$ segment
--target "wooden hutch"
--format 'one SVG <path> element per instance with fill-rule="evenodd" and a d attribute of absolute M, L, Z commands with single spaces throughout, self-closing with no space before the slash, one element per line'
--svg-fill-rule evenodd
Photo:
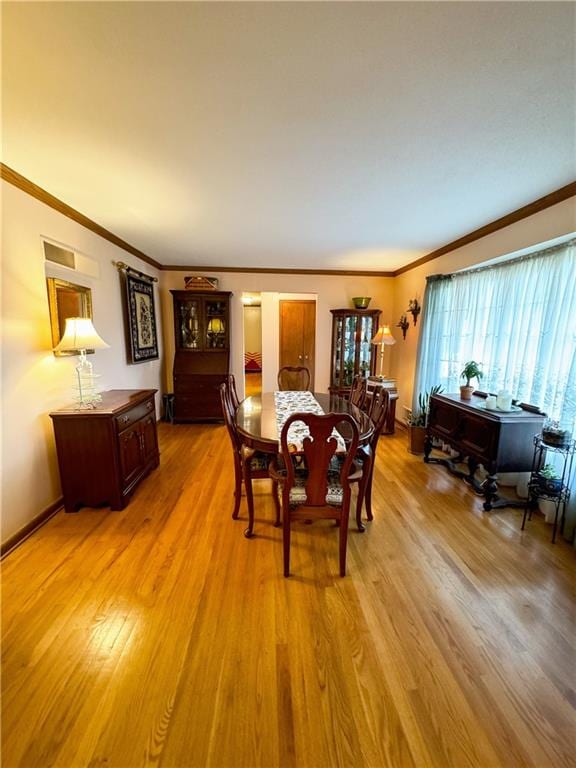
<path fill-rule="evenodd" d="M 182 422 L 218 420 L 223 419 L 220 400 L 219 387 L 229 372 L 230 358 L 230 300 L 231 292 L 218 291 L 172 290 L 174 314 L 175 351 L 173 369 L 174 395 L 174 422 Z"/>

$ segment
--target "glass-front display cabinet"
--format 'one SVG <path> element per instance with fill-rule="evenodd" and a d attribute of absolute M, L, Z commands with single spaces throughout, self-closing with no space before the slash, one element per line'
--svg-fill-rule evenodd
<path fill-rule="evenodd" d="M 220 420 L 222 416 L 219 392 L 219 386 L 229 372 L 230 306 L 230 292 L 212 291 L 203 293 L 191 290 L 173 290 L 175 349 L 173 370 L 174 390 L 174 422 Z"/>
<path fill-rule="evenodd" d="M 378 329 L 381 310 L 376 310 L 331 309 L 333 317 L 331 363 L 331 378 L 330 391 L 343 396 L 349 392 L 354 376 L 359 373 L 366 376 L 374 375 L 375 371 L 378 349 L 370 342 Z"/>

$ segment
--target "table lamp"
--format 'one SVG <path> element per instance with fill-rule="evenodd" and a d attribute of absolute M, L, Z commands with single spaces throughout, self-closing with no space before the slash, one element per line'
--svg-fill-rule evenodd
<path fill-rule="evenodd" d="M 211 318 L 209 321 L 207 331 L 209 336 L 211 340 L 211 346 L 216 348 L 216 347 L 220 346 L 220 342 L 223 337 L 225 332 L 225 328 L 223 320 L 219 318 Z"/>
<path fill-rule="evenodd" d="M 380 379 L 386 378 L 383 375 L 384 349 L 387 346 L 395 344 L 396 340 L 391 333 L 389 325 L 383 325 L 385 326 L 380 326 L 376 334 L 371 340 L 371 344 L 380 346 L 380 365 L 379 367 L 380 371 L 379 375 Z"/>
<path fill-rule="evenodd" d="M 108 344 L 99 336 L 89 318 L 66 318 L 64 333 L 59 343 L 54 347 L 54 351 L 61 352 L 76 352 L 80 354 L 80 360 L 75 369 L 75 387 L 77 391 L 76 398 L 79 408 L 95 408 L 97 403 L 101 402 L 102 397 L 96 390 L 92 363 L 87 360 L 86 350 L 109 348 Z"/>

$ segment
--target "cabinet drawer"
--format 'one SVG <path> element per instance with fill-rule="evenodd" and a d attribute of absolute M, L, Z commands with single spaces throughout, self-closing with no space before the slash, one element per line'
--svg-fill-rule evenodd
<path fill-rule="evenodd" d="M 176 395 L 174 405 L 174 417 L 176 421 L 181 420 L 223 419 L 220 397 L 218 391 L 200 390 L 193 396 L 182 396 Z"/>
<path fill-rule="evenodd" d="M 203 390 L 217 390 L 221 383 L 225 381 L 225 377 L 221 374 L 197 374 L 193 375 L 183 374 L 179 374 L 173 376 L 174 390 L 175 394 L 187 395 L 194 394 Z"/>
<path fill-rule="evenodd" d="M 117 432 L 121 432 L 143 417 L 150 413 L 154 412 L 154 402 L 152 398 L 144 403 L 142 403 L 127 411 L 115 417 L 116 428 Z"/>

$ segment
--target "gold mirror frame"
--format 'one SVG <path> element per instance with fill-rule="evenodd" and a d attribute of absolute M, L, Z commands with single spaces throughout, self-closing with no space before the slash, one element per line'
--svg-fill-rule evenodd
<path fill-rule="evenodd" d="M 92 304 L 91 289 L 56 278 L 48 277 L 47 283 L 52 339 L 52 346 L 55 347 L 61 339 L 65 329 L 65 321 L 67 317 L 86 317 L 92 319 Z M 54 351 L 54 356 L 66 356 L 79 354 L 79 351 Z M 89 353 L 95 350 L 85 350 Z"/>

